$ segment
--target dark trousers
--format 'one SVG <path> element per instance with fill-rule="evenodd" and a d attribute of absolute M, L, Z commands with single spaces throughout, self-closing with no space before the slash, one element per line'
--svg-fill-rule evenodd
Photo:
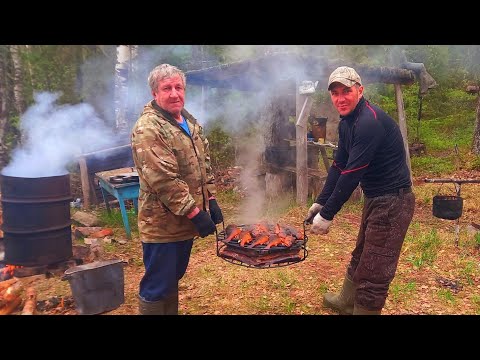
<path fill-rule="evenodd" d="M 145 273 L 140 282 L 140 287 L 139 294 L 142 299 L 148 301 L 158 301 L 178 292 L 178 282 L 185 274 L 189 261 L 193 243 L 193 239 L 183 241 L 167 243 L 142 243 L 143 251 L 143 260 L 145 268 Z"/>
<path fill-rule="evenodd" d="M 415 204 L 415 197 L 412 192 L 406 193 L 400 190 L 400 194 L 392 194 L 365 199 L 362 216 L 362 221 L 355 248 L 352 253 L 351 260 L 347 270 L 349 276 L 356 285 L 355 303 L 369 310 L 381 310 L 384 306 L 388 293 L 389 286 L 395 275 L 401 250 L 407 230 L 412 220 Z"/>

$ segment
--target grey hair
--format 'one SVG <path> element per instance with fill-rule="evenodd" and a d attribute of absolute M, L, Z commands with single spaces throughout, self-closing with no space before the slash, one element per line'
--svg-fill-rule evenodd
<path fill-rule="evenodd" d="M 152 91 L 156 91 L 158 88 L 159 81 L 178 75 L 182 78 L 181 79 L 184 87 L 186 87 L 186 77 L 183 71 L 172 65 L 168 64 L 162 64 L 155 67 L 150 73 L 148 77 L 148 83 Z"/>

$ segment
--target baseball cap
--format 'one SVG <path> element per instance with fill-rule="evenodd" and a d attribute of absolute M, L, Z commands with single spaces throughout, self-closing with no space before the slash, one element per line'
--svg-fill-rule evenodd
<path fill-rule="evenodd" d="M 328 81 L 328 85 L 327 89 L 330 90 L 331 84 L 335 82 L 339 82 L 348 87 L 352 86 L 356 83 L 362 85 L 360 76 L 358 74 L 353 68 L 345 66 L 341 66 L 334 70 L 331 74 Z"/>

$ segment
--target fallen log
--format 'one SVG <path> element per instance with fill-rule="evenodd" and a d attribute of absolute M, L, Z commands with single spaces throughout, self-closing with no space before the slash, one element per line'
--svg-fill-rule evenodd
<path fill-rule="evenodd" d="M 35 289 L 36 288 L 30 287 L 26 289 L 26 298 L 24 306 L 22 311 L 22 315 L 34 315 L 36 311 L 36 299 L 37 295 Z"/>
<path fill-rule="evenodd" d="M 16 278 L 13 278 L 0 282 L 0 293 L 3 290 L 5 290 L 15 283 L 18 279 Z"/>
<path fill-rule="evenodd" d="M 15 311 L 17 307 L 21 304 L 22 300 L 23 299 L 19 296 L 12 301 L 6 305 L 0 308 L 0 315 L 8 315 Z"/>
<path fill-rule="evenodd" d="M 0 307 L 2 306 L 6 306 L 16 299 L 16 298 L 20 296 L 22 291 L 23 291 L 23 286 L 21 282 L 15 282 L 15 283 L 5 290 L 0 296 Z"/>

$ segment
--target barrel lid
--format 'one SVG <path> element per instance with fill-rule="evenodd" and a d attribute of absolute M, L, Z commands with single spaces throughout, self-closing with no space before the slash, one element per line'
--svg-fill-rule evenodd
<path fill-rule="evenodd" d="M 117 259 L 116 259 L 111 260 L 97 261 L 90 263 L 77 266 L 67 269 L 64 273 L 64 275 L 69 275 L 82 271 L 95 269 L 115 264 L 120 263 L 125 263 L 125 261 Z"/>

